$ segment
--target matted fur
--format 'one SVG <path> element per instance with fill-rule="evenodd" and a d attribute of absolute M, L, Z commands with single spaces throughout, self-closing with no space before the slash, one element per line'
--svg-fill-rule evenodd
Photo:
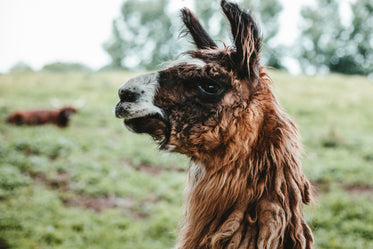
<path fill-rule="evenodd" d="M 259 89 L 247 107 L 243 106 L 226 111 L 226 115 L 239 111 L 240 115 L 236 119 L 222 118 L 230 122 L 225 126 L 224 135 L 218 143 L 226 145 L 209 153 L 198 155 L 202 151 L 196 151 L 195 160 L 197 165 L 204 165 L 203 169 L 196 173 L 194 168 L 189 174 L 186 202 L 186 215 L 179 240 L 179 248 L 307 248 L 311 248 L 312 242 L 312 234 L 302 215 L 302 203 L 309 203 L 311 199 L 310 192 L 311 186 L 301 171 L 299 135 L 295 125 L 281 109 L 272 92 L 272 82 L 265 73 L 261 71 Z M 215 141 L 216 137 L 212 134 L 207 134 L 203 139 Z"/>
<path fill-rule="evenodd" d="M 302 205 L 311 202 L 311 185 L 302 172 L 300 158 L 301 147 L 298 131 L 294 123 L 281 108 L 273 92 L 273 83 L 260 64 L 261 39 L 259 30 L 251 14 L 240 9 L 237 5 L 221 0 L 222 8 L 230 23 L 234 42 L 234 47 L 218 48 L 196 18 L 187 8 L 182 11 L 184 22 L 199 49 L 187 52 L 191 57 L 201 59 L 204 63 L 195 64 L 186 62 L 180 63 L 158 72 L 158 88 L 154 96 L 154 105 L 162 110 L 163 117 L 149 113 L 144 117 L 130 119 L 129 109 L 124 110 L 123 105 L 136 105 L 138 100 L 124 103 L 121 91 L 129 89 L 124 85 L 119 92 L 121 100 L 116 107 L 116 116 L 125 119 L 125 123 L 135 131 L 148 133 L 159 141 L 160 147 L 184 154 L 190 157 L 192 162 L 188 175 L 185 203 L 185 216 L 182 222 L 176 248 L 181 249 L 270 249 L 312 249 L 313 236 L 302 214 Z"/>

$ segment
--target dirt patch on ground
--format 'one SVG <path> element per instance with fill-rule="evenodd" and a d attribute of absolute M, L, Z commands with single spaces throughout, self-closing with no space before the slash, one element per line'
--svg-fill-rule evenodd
<path fill-rule="evenodd" d="M 343 188 L 349 193 L 355 195 L 371 195 L 373 198 L 373 186 L 365 185 L 343 185 L 342 183 Z"/>
<path fill-rule="evenodd" d="M 49 178 L 41 173 L 31 173 L 29 172 L 26 174 L 36 181 L 48 187 L 53 190 L 70 193 L 68 198 L 61 200 L 66 207 L 80 207 L 93 210 L 96 212 L 100 212 L 112 208 L 117 208 L 123 210 L 125 214 L 136 219 L 142 219 L 147 217 L 147 206 L 157 201 L 157 198 L 155 194 L 149 194 L 148 197 L 141 200 L 137 200 L 132 197 L 121 197 L 113 195 L 93 196 L 88 196 L 73 190 L 69 186 L 71 181 L 70 176 L 67 172 L 60 172 L 54 177 Z M 138 170 L 145 171 L 151 174 L 159 174 L 163 170 L 158 167 L 153 168 L 153 167 L 142 165 Z"/>
<path fill-rule="evenodd" d="M 65 191 L 69 190 L 69 186 L 70 178 L 69 174 L 66 172 L 59 172 L 55 177 L 49 178 L 43 174 L 41 173 L 30 172 L 26 174 L 36 181 L 41 183 L 47 186 L 52 189 L 57 190 Z"/>
<path fill-rule="evenodd" d="M 139 200 L 133 197 L 121 197 L 113 195 L 93 196 L 85 195 L 70 188 L 70 184 L 71 180 L 70 175 L 66 172 L 62 172 L 58 173 L 54 176 L 50 177 L 38 172 L 28 172 L 24 174 L 32 178 L 33 180 L 42 184 L 53 190 L 63 192 L 67 192 L 69 193 L 67 198 L 61 200 L 66 207 L 80 207 L 93 210 L 96 212 L 100 212 L 112 208 L 117 208 L 122 210 L 127 215 L 137 219 L 142 219 L 147 217 L 148 206 L 157 201 L 157 196 L 151 193 L 146 198 Z M 161 167 L 153 167 L 144 165 L 140 165 L 136 170 L 142 171 L 154 175 L 160 174 L 164 169 Z"/>
<path fill-rule="evenodd" d="M 118 208 L 129 209 L 133 207 L 136 201 L 132 198 L 121 198 L 113 196 L 89 197 L 91 196 L 77 196 L 76 198 L 63 200 L 64 205 L 68 207 L 72 207 L 77 206 L 86 208 L 91 209 L 97 212 L 99 212 L 109 208 Z"/>
<path fill-rule="evenodd" d="M 144 172 L 144 173 L 156 176 L 156 175 L 160 175 L 165 169 L 159 166 L 151 166 L 143 164 L 141 165 L 135 166 L 135 169 L 138 171 Z"/>
<path fill-rule="evenodd" d="M 342 182 L 337 183 L 321 182 L 313 182 L 313 185 L 318 193 L 323 192 L 327 192 L 331 191 L 332 186 L 337 186 L 342 189 L 346 191 L 348 193 L 355 196 L 364 195 L 368 195 L 373 196 L 373 186 L 369 185 L 352 185 L 346 184 Z"/>
<path fill-rule="evenodd" d="M 155 166 L 143 164 L 136 166 L 133 167 L 138 171 L 140 171 L 145 173 L 148 174 L 156 176 L 161 174 L 161 173 L 165 171 L 172 172 L 185 172 L 185 170 L 184 169 L 172 168 L 167 168 L 160 166 Z"/>
<path fill-rule="evenodd" d="M 186 171 L 186 169 L 176 168 L 165 167 L 157 165 L 141 164 L 138 165 L 131 162 L 130 160 L 126 159 L 122 161 L 124 164 L 129 166 L 137 171 L 139 171 L 150 175 L 157 176 L 163 173 L 164 172 L 179 172 L 181 173 Z"/>
<path fill-rule="evenodd" d="M 75 196 L 74 198 L 68 199 L 63 200 L 64 205 L 68 207 L 81 207 L 93 210 L 99 212 L 112 208 L 117 208 L 123 210 L 124 214 L 132 217 L 135 219 L 143 219 L 148 216 L 147 212 L 148 206 L 157 201 L 156 195 L 151 194 L 146 198 L 139 201 L 134 198 L 130 197 L 126 197 L 124 198 L 111 195 L 112 196 L 89 197 L 91 196 Z"/>

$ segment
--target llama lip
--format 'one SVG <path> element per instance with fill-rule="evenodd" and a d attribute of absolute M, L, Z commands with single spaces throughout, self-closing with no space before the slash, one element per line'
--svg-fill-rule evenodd
<path fill-rule="evenodd" d="M 125 118 L 124 121 L 125 126 L 131 131 L 137 133 L 146 133 L 152 136 L 156 141 L 161 141 L 159 142 L 163 143 L 165 142 L 168 135 L 168 123 L 165 119 L 164 120 L 160 114 L 156 113 L 157 114 L 151 114 L 140 117 L 129 118 Z"/>
<path fill-rule="evenodd" d="M 114 109 L 114 113 L 117 118 L 128 120 L 132 119 L 146 116 L 160 114 L 158 115 L 163 116 L 163 111 L 159 108 L 147 102 L 144 104 L 133 103 L 129 102 L 125 102 L 119 101 L 116 105 Z"/>

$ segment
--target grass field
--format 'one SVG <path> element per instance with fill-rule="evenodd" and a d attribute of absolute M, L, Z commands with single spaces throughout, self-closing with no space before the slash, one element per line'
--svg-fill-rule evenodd
<path fill-rule="evenodd" d="M 149 137 L 130 133 L 124 129 L 122 123 L 114 117 L 112 110 L 117 101 L 117 88 L 133 74 L 112 72 L 87 74 L 81 73 L 70 73 L 64 74 L 39 72 L 33 73 L 0 75 L 0 248 L 52 248 L 81 249 L 107 248 L 150 249 L 171 248 L 175 241 L 178 222 L 182 213 L 183 189 L 188 160 L 180 155 L 159 152 Z M 297 122 L 302 134 L 305 150 L 304 161 L 304 171 L 317 187 L 318 193 L 315 205 L 305 208 L 305 214 L 314 232 L 317 248 L 324 249 L 373 248 L 373 83 L 365 78 L 336 75 L 317 77 L 294 76 L 273 72 L 276 90 L 284 108 Z M 50 106 L 52 98 L 57 98 L 66 105 L 80 99 L 86 102 L 78 114 L 72 117 L 70 128 L 62 129 L 50 125 L 39 127 L 16 127 L 5 124 L 4 119 L 13 110 Z"/>

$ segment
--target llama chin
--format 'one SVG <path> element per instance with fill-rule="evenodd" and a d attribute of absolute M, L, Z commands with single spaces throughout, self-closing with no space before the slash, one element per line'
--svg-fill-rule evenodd
<path fill-rule="evenodd" d="M 151 114 L 139 117 L 128 119 L 124 119 L 124 123 L 127 128 L 131 131 L 137 133 L 146 133 L 150 135 L 154 138 L 154 140 L 160 144 L 162 148 L 166 145 L 167 138 L 169 133 L 167 129 L 168 125 L 167 121 L 162 118 L 162 116 L 157 113 L 155 114 Z"/>
<path fill-rule="evenodd" d="M 267 248 L 278 249 L 290 248 L 295 249 L 312 249 L 313 235 L 302 214 L 302 205 L 311 203 L 312 193 L 312 186 L 303 173 L 300 160 L 301 148 L 299 132 L 295 124 L 282 109 L 273 91 L 273 83 L 259 62 L 262 40 L 258 27 L 251 13 L 243 11 L 236 4 L 221 0 L 221 7 L 230 24 L 234 45 L 229 47 L 219 48 L 201 25 L 196 16 L 188 9 L 182 9 L 182 19 L 193 39 L 197 49 L 185 53 L 183 57 L 165 69 L 135 77 L 120 87 L 118 93 L 120 99 L 115 109 L 116 116 L 123 119 L 126 126 L 133 132 L 149 134 L 160 144 L 160 148 L 188 155 L 192 161 L 186 185 L 185 214 L 176 245 L 176 249 L 263 249 Z"/>

